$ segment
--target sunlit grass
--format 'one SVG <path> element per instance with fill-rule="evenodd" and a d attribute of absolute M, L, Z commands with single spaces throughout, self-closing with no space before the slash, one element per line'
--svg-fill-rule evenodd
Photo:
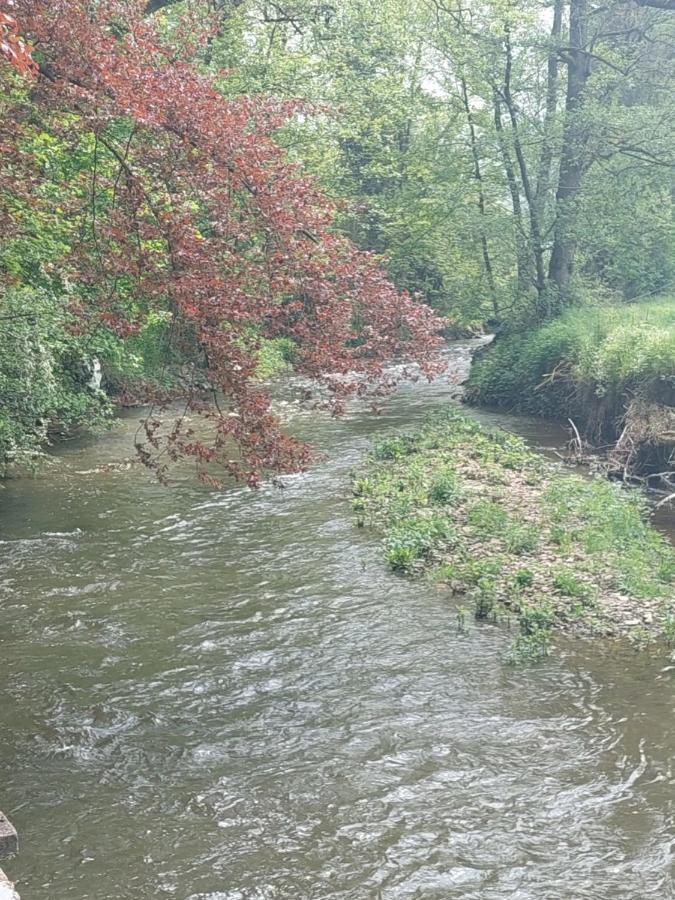
<path fill-rule="evenodd" d="M 560 469 L 531 453 L 521 439 L 503 432 L 491 433 L 453 409 L 414 433 L 385 439 L 374 446 L 365 468 L 353 478 L 354 507 L 359 524 L 373 526 L 382 533 L 384 557 L 394 571 L 408 575 L 429 574 L 435 582 L 470 600 L 476 618 L 496 621 L 514 614 L 520 630 L 513 653 L 530 658 L 549 652 L 551 628 L 555 625 L 596 633 L 622 633 L 636 616 L 651 626 L 647 632 L 675 635 L 675 551 L 647 521 L 647 508 L 641 494 L 601 480 L 560 473 Z"/>

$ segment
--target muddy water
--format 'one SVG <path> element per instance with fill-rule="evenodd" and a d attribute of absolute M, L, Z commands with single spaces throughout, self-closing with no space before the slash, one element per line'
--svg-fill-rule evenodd
<path fill-rule="evenodd" d="M 637 900 L 674 897 L 675 822 L 675 663 L 607 645 L 563 644 L 554 659 L 522 671 L 502 664 L 509 633 L 490 624 L 458 635 L 453 607 L 444 592 L 389 575 L 372 538 L 353 529 L 344 485 L 373 433 L 417 421 L 456 391 L 450 384 L 419 384 L 401 391 L 378 420 L 358 411 L 338 422 L 286 406 L 293 428 L 319 445 L 327 458 L 306 475 L 286 479 L 286 489 L 209 491 L 186 481 L 169 490 L 156 485 L 140 470 L 82 475 L 102 463 L 128 455 L 133 416 L 112 435 L 63 449 L 58 466 L 36 479 L 8 485 L 0 497 L 0 634 L 3 695 L 0 705 L 0 802 L 22 833 L 22 854 L 10 867 L 25 900 L 146 900 L 354 900 L 424 898 L 475 900 Z M 552 449 L 562 433 L 519 421 L 535 442 Z M 455 370 L 467 366 L 468 349 L 451 350 Z"/>

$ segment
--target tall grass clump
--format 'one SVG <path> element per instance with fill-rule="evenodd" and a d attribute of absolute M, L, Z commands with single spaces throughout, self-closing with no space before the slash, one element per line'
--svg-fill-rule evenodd
<path fill-rule="evenodd" d="M 673 448 L 667 439 L 675 412 L 675 296 L 640 303 L 601 307 L 575 308 L 533 330 L 507 334 L 475 361 L 467 391 L 467 399 L 472 402 L 502 406 L 542 416 L 574 418 L 590 440 L 613 442 L 631 428 L 631 444 L 660 445 L 659 431 L 664 435 L 665 446 L 660 453 L 635 454 L 632 461 L 638 466 L 667 461 Z"/>

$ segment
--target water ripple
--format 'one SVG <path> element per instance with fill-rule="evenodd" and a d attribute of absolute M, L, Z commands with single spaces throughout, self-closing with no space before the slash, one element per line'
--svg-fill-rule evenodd
<path fill-rule="evenodd" d="M 353 529 L 345 491 L 347 471 L 357 462 L 372 432 L 417 420 L 434 404 L 444 404 L 456 389 L 451 383 L 410 386 L 392 400 L 380 421 L 355 412 L 339 423 L 285 407 L 301 435 L 311 436 L 330 457 L 305 475 L 284 479 L 285 491 L 266 485 L 257 494 L 240 487 L 216 496 L 186 482 L 166 491 L 133 469 L 116 479 L 43 478 L 6 488 L 0 563 L 0 635 L 5 689 L 0 710 L 1 799 L 23 834 L 22 856 L 11 866 L 27 900 L 120 900 L 129 896 L 190 900 L 588 900 L 674 897 L 675 725 L 672 665 L 608 645 L 561 644 L 559 655 L 538 667 L 515 671 L 501 662 L 510 634 L 491 625 L 458 635 L 451 601 L 440 589 L 395 578 L 383 569 L 375 542 Z M 88 469 L 104 461 L 102 443 L 74 450 L 73 469 Z M 130 427 L 105 440 L 105 451 L 127 456 Z"/>

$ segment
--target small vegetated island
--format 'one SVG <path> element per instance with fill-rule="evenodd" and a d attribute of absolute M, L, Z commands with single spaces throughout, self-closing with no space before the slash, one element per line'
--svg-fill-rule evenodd
<path fill-rule="evenodd" d="M 453 407 L 417 431 L 383 439 L 374 446 L 363 469 L 353 477 L 353 505 L 359 524 L 375 527 L 382 536 L 383 554 L 392 569 L 404 575 L 434 579 L 459 600 L 459 621 L 462 625 L 468 608 L 479 619 L 516 619 L 518 632 L 510 654 L 514 659 L 533 658 L 548 654 L 553 629 L 560 628 L 587 635 L 628 636 L 639 645 L 675 641 L 675 550 L 648 522 L 645 501 L 640 494 L 607 481 L 561 472 L 559 466 L 531 452 L 520 438 L 506 432 L 488 430 Z"/>

